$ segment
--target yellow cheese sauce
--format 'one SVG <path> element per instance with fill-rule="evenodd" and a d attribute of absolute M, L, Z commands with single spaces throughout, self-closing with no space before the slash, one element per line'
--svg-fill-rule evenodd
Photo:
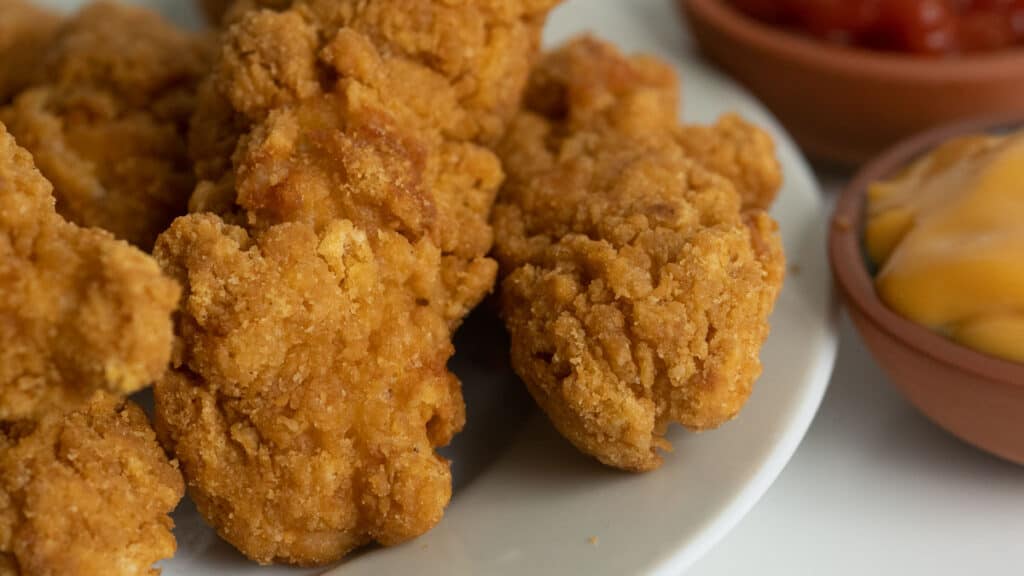
<path fill-rule="evenodd" d="M 1024 363 L 1024 132 L 1005 136 L 971 136 L 949 141 L 918 161 L 895 178 L 874 183 L 868 190 L 868 220 L 865 237 L 869 256 L 879 268 L 875 285 L 882 300 L 893 310 L 915 322 L 935 330 L 964 345 L 995 356 Z"/>

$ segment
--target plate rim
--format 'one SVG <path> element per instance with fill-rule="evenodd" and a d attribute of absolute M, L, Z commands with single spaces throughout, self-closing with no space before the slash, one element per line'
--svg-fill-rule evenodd
<path fill-rule="evenodd" d="M 814 240 L 821 240 L 821 249 L 816 251 L 824 263 L 823 270 L 827 302 L 821 320 L 822 333 L 806 380 L 806 390 L 797 405 L 797 409 L 763 463 L 726 506 L 692 539 L 679 542 L 675 549 L 649 565 L 645 573 L 649 576 L 677 576 L 685 572 L 705 556 L 735 528 L 763 498 L 790 462 L 802 443 L 819 411 L 830 384 L 838 353 L 840 304 L 824 247 L 828 237 L 828 206 L 823 188 L 806 155 L 774 114 L 769 111 L 760 100 L 734 79 L 706 61 L 698 59 L 693 63 L 751 103 L 769 122 L 777 147 L 790 150 L 799 171 L 809 187 L 815 202 L 815 209 L 807 212 L 821 214 L 821 220 L 810 223 Z M 680 26 L 684 26 L 684 35 L 689 39 L 689 31 L 685 16 L 680 15 Z M 685 56 L 699 57 L 698 51 L 692 47 L 685 51 Z"/>

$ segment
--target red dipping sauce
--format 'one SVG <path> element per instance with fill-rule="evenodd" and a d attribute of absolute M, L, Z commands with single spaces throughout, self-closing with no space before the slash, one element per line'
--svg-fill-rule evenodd
<path fill-rule="evenodd" d="M 728 0 L 735 6 L 751 16 L 767 23 L 793 30 L 830 42 L 872 49 L 930 55 L 951 55 L 999 50 L 1024 45 L 1024 0 Z"/>

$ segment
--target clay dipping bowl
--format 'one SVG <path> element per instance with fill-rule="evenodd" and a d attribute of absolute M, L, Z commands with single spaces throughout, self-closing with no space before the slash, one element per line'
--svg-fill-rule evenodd
<path fill-rule="evenodd" d="M 704 54 L 756 94 L 781 121 L 808 155 L 817 161 L 853 169 L 895 143 L 931 127 L 985 114 L 1024 112 L 1024 48 L 956 58 L 934 58 L 838 46 L 761 23 L 733 8 L 726 0 L 677 0 L 684 10 L 695 39 Z"/>
<path fill-rule="evenodd" d="M 829 253 L 833 274 L 847 309 L 863 340 L 890 379 L 914 406 L 935 423 L 968 443 L 1007 460 L 1024 465 L 1024 365 L 990 356 L 959 345 L 928 329 L 904 318 L 888 308 L 877 296 L 863 243 L 867 188 L 872 182 L 893 176 L 909 163 L 949 138 L 974 133 L 998 133 L 1024 127 L 1024 113 L 956 123 L 918 135 L 892 148 L 865 166 L 839 198 L 832 218 L 829 239 Z"/>

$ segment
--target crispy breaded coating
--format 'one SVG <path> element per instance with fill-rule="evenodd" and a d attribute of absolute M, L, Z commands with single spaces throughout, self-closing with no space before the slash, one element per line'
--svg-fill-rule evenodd
<path fill-rule="evenodd" d="M 242 10 L 220 37 L 221 51 L 211 77 L 203 84 L 189 142 L 201 180 L 189 208 L 215 213 L 182 218 L 158 240 L 156 253 L 165 268 L 187 286 L 178 328 L 181 355 L 172 374 L 156 387 L 158 429 L 180 460 L 198 508 L 223 537 L 256 561 L 322 565 L 370 541 L 389 545 L 420 535 L 439 521 L 452 491 L 447 464 L 433 452 L 462 427 L 464 409 L 458 380 L 446 368 L 454 328 L 493 286 L 498 264 L 486 257 L 493 241 L 487 217 L 503 175 L 495 154 L 480 143 L 495 139 L 518 104 L 538 42 L 541 16 L 554 0 L 533 3 L 427 0 L 296 2 L 279 10 Z"/>
<path fill-rule="evenodd" d="M 442 112 L 425 106 L 419 110 L 451 137 L 470 138 L 485 143 L 494 143 L 503 133 L 507 122 L 518 110 L 523 89 L 540 42 L 541 28 L 547 13 L 559 0 L 399 0 L 388 2 L 339 2 L 332 0 L 294 0 L 295 9 L 312 16 L 328 30 L 347 28 L 367 36 L 381 53 L 424 67 L 445 80 L 463 113 L 457 122 L 445 117 Z M 421 97 L 415 98 L 426 86 L 392 80 L 387 87 L 399 99 L 431 105 Z"/>
<path fill-rule="evenodd" d="M 383 59 L 366 37 L 345 29 L 319 52 L 343 71 L 343 79 L 332 93 L 305 98 L 300 104 L 277 108 L 255 127 L 235 153 L 237 204 L 249 212 L 249 225 L 258 228 L 285 221 L 308 221 L 318 226 L 333 219 L 350 215 L 362 225 L 392 228 L 412 238 L 428 235 L 446 252 L 469 258 L 485 256 L 491 244 L 491 232 L 485 218 L 502 178 L 501 166 L 492 152 L 474 143 L 443 138 L 436 125 L 459 117 L 461 110 L 454 98 L 444 98 L 446 84 L 420 66 L 406 66 L 403 61 Z M 431 98 L 426 102 L 402 95 L 402 84 L 418 85 Z M 287 15 L 255 14 L 282 20 Z"/>
<path fill-rule="evenodd" d="M 528 6 L 514 3 L 450 5 L 442 2 L 420 0 L 412 3 L 297 2 L 285 12 L 249 11 L 223 34 L 221 56 L 211 78 L 203 85 L 190 141 L 201 182 L 191 200 L 192 211 L 215 211 L 228 221 L 259 229 L 278 222 L 311 221 L 318 225 L 337 217 L 349 217 L 361 225 L 386 226 L 415 238 L 428 234 L 445 254 L 446 276 L 461 280 L 473 269 L 491 275 L 496 268 L 483 259 L 493 241 L 487 216 L 503 174 L 493 152 L 472 141 L 486 132 L 500 131 L 518 101 L 538 41 L 539 19 L 551 2 Z M 468 34 L 462 44 L 449 42 L 450 31 L 490 29 L 486 38 Z M 394 17 L 403 10 L 423 16 L 412 20 Z"/>
<path fill-rule="evenodd" d="M 545 54 L 541 63 L 531 71 L 524 97 L 524 108 L 535 115 L 558 120 L 551 128 L 567 132 L 586 129 L 614 130 L 632 138 L 642 138 L 648 135 L 660 135 L 678 124 L 680 92 L 679 82 L 674 70 L 661 60 L 641 54 L 627 59 L 622 57 L 612 45 L 596 40 L 586 39 Z M 528 154 L 530 149 L 513 149 L 506 145 L 501 147 L 503 153 Z"/>
<path fill-rule="evenodd" d="M 445 365 L 453 350 L 446 318 L 437 307 L 444 299 L 438 251 L 428 239 L 412 242 L 392 230 L 356 228 L 349 220 L 333 220 L 318 233 L 306 222 L 272 226 L 253 239 L 241 228 L 227 226 L 212 214 L 180 218 L 158 241 L 155 254 L 165 268 L 187 286 L 179 331 L 184 344 L 173 372 L 156 386 L 157 430 L 182 463 L 193 500 L 220 535 L 261 564 L 276 561 L 310 565 L 330 562 L 366 543 L 396 544 L 425 532 L 440 520 L 451 493 L 449 464 L 433 450 L 447 443 L 465 422 L 460 385 Z"/>
<path fill-rule="evenodd" d="M 167 460 L 144 413 L 136 404 L 99 392 L 87 405 L 68 413 L 51 412 L 37 422 L 22 422 L 0 426 L 0 573 L 7 575 L 42 576 L 139 576 L 160 574 L 152 565 L 159 560 L 173 556 L 176 546 L 169 515 L 184 494 L 183 480 L 176 464 Z"/>
<path fill-rule="evenodd" d="M 345 74 L 356 73 L 356 80 L 413 108 L 424 115 L 421 123 L 429 123 L 447 139 L 495 143 L 516 110 L 538 47 L 544 16 L 558 0 L 392 0 L 384 2 L 364 2 L 353 0 L 298 0 L 281 2 L 241 0 L 241 7 L 232 9 L 234 25 L 226 30 L 219 62 L 203 90 L 190 137 L 190 147 L 200 178 L 215 183 L 229 172 L 234 142 L 271 109 L 318 93 L 327 93 L 351 81 Z M 344 59 L 320 54 L 319 49 L 331 44 L 341 32 L 360 36 L 374 46 L 383 67 L 370 77 L 369 70 L 354 70 Z M 422 85 L 392 74 L 418 68 L 415 78 L 426 82 Z M 252 10 L 253 5 L 283 10 L 277 18 L 268 10 Z M 457 104 L 457 114 L 450 114 L 450 102 Z"/>
<path fill-rule="evenodd" d="M 527 109 L 514 122 L 500 151 L 508 176 L 495 208 L 496 254 L 503 269 L 502 311 L 512 339 L 512 365 L 558 430 L 583 451 L 614 467 L 645 471 L 660 466 L 667 425 L 676 422 L 696 431 L 715 427 L 737 415 L 761 370 L 758 353 L 768 331 L 768 318 L 783 279 L 783 254 L 775 223 L 760 209 L 741 213 L 741 199 L 731 181 L 707 168 L 678 143 L 674 121 L 666 126 L 660 92 L 649 59 L 631 60 L 595 40 L 581 39 L 552 54 L 537 70 L 549 93 L 531 95 L 530 102 L 544 102 L 539 109 Z"/>
<path fill-rule="evenodd" d="M 44 70 L 38 60 L 40 54 L 56 32 L 61 19 L 55 14 L 35 5 L 27 0 L 3 0 L 0 4 L 0 105 L 4 105 L 16 94 L 36 80 Z"/>
<path fill-rule="evenodd" d="M 739 116 L 730 114 L 722 117 L 714 124 L 709 126 L 693 125 L 682 126 L 676 134 L 676 142 L 689 155 L 706 167 L 730 180 L 740 194 L 744 209 L 756 208 L 766 210 L 770 208 L 782 183 L 782 172 L 774 150 L 774 143 L 771 138 L 763 129 L 748 122 Z"/>
<path fill-rule="evenodd" d="M 576 43 L 571 48 L 547 54 L 543 65 L 532 72 L 525 98 L 525 107 L 537 114 L 551 118 L 560 118 L 559 127 L 564 130 L 609 128 L 634 138 L 664 138 L 667 130 L 673 132 L 677 145 L 706 168 L 730 180 L 741 196 L 744 208 L 769 208 L 782 184 L 781 168 L 776 158 L 772 139 L 764 130 L 734 114 L 727 114 L 712 125 L 677 125 L 680 94 L 677 77 L 671 68 L 655 58 L 639 55 L 626 59 L 619 57 L 611 46 L 597 41 Z M 567 99 L 565 92 L 571 85 L 573 102 L 571 108 L 566 111 Z"/>
<path fill-rule="evenodd" d="M 503 175 L 494 153 L 472 141 L 501 130 L 517 104 L 538 42 L 540 19 L 553 2 L 517 3 L 449 3 L 421 0 L 413 2 L 295 2 L 287 11 L 249 10 L 223 34 L 221 55 L 211 78 L 203 86 L 190 137 L 197 173 L 203 179 L 191 200 L 191 210 L 217 212 L 227 221 L 257 229 L 287 221 L 310 221 L 319 226 L 337 217 L 351 218 L 359 225 L 384 226 L 415 239 L 427 234 L 444 252 L 445 277 L 479 292 L 467 305 L 452 303 L 454 323 L 484 294 L 497 268 L 485 258 L 494 238 L 486 218 Z M 458 29 L 466 32 L 461 44 L 452 42 L 449 35 Z M 409 21 L 408 13 L 421 15 Z"/>
<path fill-rule="evenodd" d="M 224 34 L 224 50 L 213 80 L 229 80 L 220 90 L 231 104 L 215 114 L 220 117 L 231 117 L 230 109 L 259 121 L 251 123 L 245 138 L 236 144 L 222 132 L 206 130 L 218 123 L 203 115 L 213 113 L 211 107 L 201 108 L 194 123 L 193 142 L 205 141 L 203 149 L 216 151 L 196 155 L 199 175 L 216 179 L 202 183 L 191 200 L 194 211 L 215 211 L 231 221 L 259 229 L 280 222 L 307 220 L 319 224 L 338 217 L 351 217 L 359 223 L 394 228 L 414 238 L 429 234 L 445 253 L 470 261 L 483 259 L 493 240 L 487 217 L 502 177 L 500 164 L 491 151 L 466 139 L 450 135 L 468 117 L 448 79 L 413 60 L 383 55 L 367 36 L 348 28 L 340 29 L 324 46 L 319 43 L 317 29 L 297 9 L 281 13 L 252 11 Z M 336 77 L 332 88 L 324 89 L 317 78 L 328 74 Z M 203 102 L 212 88 L 209 84 L 203 88 Z M 233 156 L 234 164 L 216 159 Z"/>
<path fill-rule="evenodd" d="M 155 260 L 100 230 L 78 228 L 55 213 L 51 186 L 33 166 L 31 156 L 19 147 L 0 123 L 0 421 L 36 417 L 48 410 L 73 406 L 89 398 L 96 389 L 126 394 L 146 386 L 164 373 L 170 359 L 173 336 L 171 315 L 181 292 L 175 282 L 163 276 Z"/>
<path fill-rule="evenodd" d="M 31 152 L 39 169 L 54 185 L 58 212 L 78 225 L 103 228 L 147 251 L 175 216 L 185 213 L 195 181 L 186 143 L 187 124 L 194 108 L 197 84 L 207 65 L 202 42 L 162 20 L 157 14 L 143 9 L 105 2 L 90 5 L 64 23 L 45 51 L 32 57 L 42 72 L 35 86 L 20 94 L 12 105 L 0 111 L 0 118 L 23 146 Z"/>

